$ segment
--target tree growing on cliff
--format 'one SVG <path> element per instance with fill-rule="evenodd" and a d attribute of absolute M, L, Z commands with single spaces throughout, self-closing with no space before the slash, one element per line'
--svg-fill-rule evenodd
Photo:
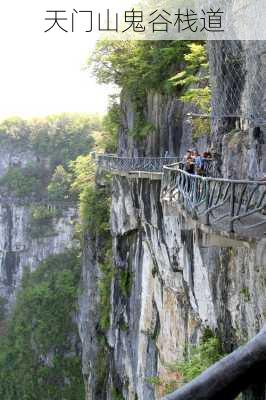
<path fill-rule="evenodd" d="M 85 392 L 81 370 L 81 361 L 79 337 L 74 317 L 77 309 L 77 288 L 80 277 L 80 261 L 78 252 L 73 250 L 60 255 L 50 257 L 41 264 L 35 273 L 25 272 L 21 290 L 18 295 L 17 301 L 8 324 L 7 335 L 0 340 L 0 399 L 11 400 L 23 399 L 36 400 L 40 399 L 45 400 L 83 400 Z"/>
<path fill-rule="evenodd" d="M 168 80 L 174 86 L 179 86 L 185 89 L 181 97 L 181 101 L 193 103 L 199 108 L 201 112 L 208 113 L 210 112 L 211 91 L 209 85 L 209 65 L 208 63 L 206 49 L 204 45 L 200 43 L 192 43 L 188 45 L 190 52 L 184 56 L 186 64 L 183 70 Z"/>
<path fill-rule="evenodd" d="M 88 60 L 88 67 L 91 68 L 99 83 L 105 83 L 103 84 L 113 83 L 117 85 L 135 96 L 143 94 L 149 89 L 160 90 L 166 89 L 165 85 L 177 66 L 181 64 L 184 60 L 184 55 L 189 52 L 188 42 L 179 41 L 120 41 L 102 40 L 97 42 L 96 48 Z"/>

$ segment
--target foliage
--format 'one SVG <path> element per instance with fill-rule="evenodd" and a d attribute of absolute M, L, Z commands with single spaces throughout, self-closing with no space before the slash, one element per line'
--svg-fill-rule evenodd
<path fill-rule="evenodd" d="M 6 191 L 7 191 L 18 197 L 24 197 L 30 195 L 30 194 L 39 195 L 43 192 L 43 183 L 46 179 L 46 175 L 44 171 L 39 164 L 28 164 L 25 168 L 13 167 L 9 168 L 5 175 L 0 179 L 0 186 L 4 187 Z"/>
<path fill-rule="evenodd" d="M 123 394 L 117 389 L 113 389 L 112 392 L 112 400 L 124 400 Z"/>
<path fill-rule="evenodd" d="M 55 208 L 50 207 L 43 205 L 39 205 L 35 206 L 31 206 L 30 211 L 31 218 L 32 222 L 40 223 L 44 223 L 47 221 L 49 221 L 56 217 L 58 217 L 60 214 L 59 210 Z"/>
<path fill-rule="evenodd" d="M 0 121 L 0 143 L 20 148 L 32 150 L 40 156 L 49 157 L 51 168 L 61 164 L 66 167 L 69 161 L 74 159 L 81 154 L 86 154 L 93 145 L 92 134 L 95 131 L 101 130 L 102 126 L 102 121 L 100 117 L 96 115 L 63 113 L 65 114 L 52 115 L 42 118 L 25 119 L 14 117 Z"/>
<path fill-rule="evenodd" d="M 248 287 L 243 287 L 240 292 L 241 297 L 245 300 L 243 301 L 247 303 L 251 301 L 251 297 L 250 292 Z"/>
<path fill-rule="evenodd" d="M 123 270 L 119 272 L 119 284 L 120 290 L 123 296 L 125 297 L 129 297 L 130 295 L 131 290 L 132 286 L 132 276 L 129 270 Z"/>
<path fill-rule="evenodd" d="M 134 113 L 134 127 L 129 133 L 137 139 L 143 139 L 156 128 L 146 120 L 146 96 L 148 91 L 155 90 L 164 93 L 172 92 L 176 88 L 183 89 L 182 101 L 194 103 L 203 113 L 210 113 L 210 99 L 211 93 L 208 83 L 208 64 L 205 46 L 200 42 L 196 43 L 180 41 L 120 41 L 102 40 L 97 43 L 96 49 L 88 60 L 88 66 L 92 68 L 93 72 L 100 83 L 114 83 L 122 88 L 130 97 L 133 103 Z M 200 121 L 199 128 L 195 127 L 194 131 L 201 136 L 210 130 L 205 121 Z M 116 119 L 116 124 L 121 121 L 121 117 Z M 179 72 L 173 76 L 174 71 Z M 118 106 L 114 109 L 118 112 Z M 110 113 L 110 118 L 114 117 Z M 108 132 L 113 131 L 108 128 Z"/>
<path fill-rule="evenodd" d="M 97 338 L 98 346 L 98 350 L 95 362 L 96 381 L 95 390 L 95 397 L 98 398 L 102 398 L 105 389 L 108 377 L 109 357 L 109 350 L 106 338 L 102 335 L 98 335 Z"/>
<path fill-rule="evenodd" d="M 85 233 L 89 234 L 92 240 L 97 240 L 102 242 L 101 260 L 99 262 L 99 267 L 101 271 L 101 275 L 98 286 L 100 299 L 99 304 L 99 325 L 101 332 L 106 332 L 109 326 L 109 318 L 111 307 L 110 301 L 111 289 L 111 285 L 114 273 L 112 264 L 110 236 L 109 228 L 110 208 L 110 196 L 108 192 L 108 187 L 100 187 L 95 184 L 95 178 L 96 168 L 94 160 L 89 156 L 81 156 L 71 163 L 70 167 L 73 175 L 73 179 L 71 189 L 75 194 L 79 196 L 79 206 L 81 225 L 78 227 L 81 241 Z"/>
<path fill-rule="evenodd" d="M 111 305 L 110 301 L 111 293 L 111 286 L 112 280 L 114 276 L 114 270 L 110 254 L 105 261 L 106 262 L 100 263 L 100 267 L 102 274 L 101 278 L 99 282 L 99 289 L 100 301 L 99 305 L 100 309 L 99 311 L 100 319 L 100 327 L 103 332 L 105 332 L 108 330 L 110 323 L 110 319 Z"/>
<path fill-rule="evenodd" d="M 29 163 L 26 167 L 19 166 L 11 167 L 0 181 L 0 185 L 6 190 L 16 196 L 21 197 L 35 196 L 42 197 L 49 195 L 51 200 L 63 200 L 68 199 L 70 195 L 69 190 L 71 182 L 71 176 L 69 173 L 69 164 L 79 156 L 85 156 L 94 147 L 94 134 L 102 129 L 102 119 L 97 116 L 82 114 L 62 114 L 38 119 L 33 119 L 25 120 L 18 118 L 8 119 L 0 122 L 0 145 L 4 145 L 20 149 L 24 152 L 28 150 L 32 152 L 38 161 Z M 28 157 L 32 156 L 30 152 Z"/>
<path fill-rule="evenodd" d="M 135 119 L 134 128 L 128 133 L 131 135 L 136 138 L 141 139 L 145 138 L 150 133 L 155 129 L 154 125 L 148 122 L 146 122 L 144 115 L 143 116 L 142 112 L 135 112 Z"/>
<path fill-rule="evenodd" d="M 92 69 L 99 83 L 114 83 L 123 88 L 133 95 L 139 95 L 144 93 L 148 89 L 161 89 L 166 81 L 169 77 L 173 66 L 178 66 L 184 59 L 184 55 L 188 50 L 187 43 L 182 41 L 120 41 L 102 40 L 97 43 L 95 50 L 89 59 L 88 64 Z"/>
<path fill-rule="evenodd" d="M 33 148 L 35 152 L 41 155 L 49 157 L 51 167 L 54 168 L 59 165 L 61 165 L 65 168 L 67 167 L 69 162 L 77 158 L 78 156 L 87 154 L 93 146 L 92 132 L 101 129 L 101 121 L 99 117 L 79 114 L 62 114 L 60 115 L 50 116 L 45 119 L 37 120 L 32 121 L 31 139 Z"/>
<path fill-rule="evenodd" d="M 99 83 L 113 83 L 123 88 L 133 103 L 135 119 L 134 123 L 134 127 L 130 133 L 137 139 L 142 139 L 150 133 L 154 128 L 151 124 L 146 121 L 145 112 L 146 95 L 149 90 L 156 90 L 165 93 L 173 90 L 173 85 L 170 85 L 168 81 L 172 74 L 181 64 L 184 60 L 184 56 L 189 50 L 187 42 L 181 41 L 120 41 L 102 40 L 97 43 L 95 50 L 88 61 L 88 66 L 91 68 Z M 114 116 L 112 112 L 110 116 L 113 122 Z M 116 118 L 116 122 L 120 122 L 120 118 Z M 115 110 L 117 117 L 117 106 Z"/>
<path fill-rule="evenodd" d="M 22 290 L 8 327 L 7 338 L 0 343 L 0 397 L 9 400 L 17 398 L 32 400 L 39 398 L 46 400 L 82 400 L 84 388 L 81 375 L 80 356 L 75 350 L 73 340 L 77 334 L 77 329 L 73 322 L 76 309 L 78 279 L 76 266 L 62 254 L 62 259 L 54 257 L 44 262 L 34 274 L 25 274 Z M 35 190 L 23 168 L 16 168 L 16 174 L 10 179 L 5 178 L 5 185 L 9 184 L 9 188 L 17 191 L 18 184 L 27 180 L 20 193 L 25 196 L 36 192 L 40 195 L 48 194 L 50 200 L 62 201 L 66 199 L 79 198 L 82 229 L 82 235 L 88 230 L 93 239 L 100 240 L 103 245 L 103 256 L 98 260 L 102 274 L 99 282 L 100 304 L 100 314 L 99 333 L 103 334 L 108 329 L 109 323 L 111 287 L 113 272 L 111 253 L 106 250 L 110 248 L 109 219 L 110 198 L 108 188 L 95 185 L 96 164 L 88 154 L 97 136 L 104 137 L 103 146 L 107 143 L 110 149 L 114 144 L 119 118 L 119 105 L 115 104 L 106 122 L 103 135 L 96 128 L 93 132 L 83 129 L 72 134 L 71 122 L 67 120 L 61 121 L 61 126 L 57 119 L 47 119 L 44 125 L 39 121 L 32 122 L 35 131 L 28 130 L 24 137 L 18 135 L 11 138 L 5 135 L 6 143 L 21 144 L 25 149 L 24 138 L 29 149 L 37 153 L 43 173 L 37 182 L 39 186 Z M 45 236 L 53 233 L 54 218 L 59 217 L 58 208 L 50 208 L 40 205 L 30 207 L 30 223 L 29 232 L 34 237 Z M 96 361 L 95 368 L 99 370 L 99 391 L 106 376 L 108 358 L 108 350 L 106 345 Z M 0 136 L 0 142 L 5 140 Z M 107 132 L 111 132 L 111 139 Z"/>
<path fill-rule="evenodd" d="M 90 155 L 86 155 L 77 157 L 74 161 L 70 162 L 69 166 L 73 177 L 71 185 L 71 191 L 79 196 L 88 186 L 93 186 L 95 182 L 96 166 L 95 162 Z"/>
<path fill-rule="evenodd" d="M 5 311 L 6 303 L 7 303 L 6 299 L 0 296 L 0 322 L 5 319 L 6 309 Z"/>
<path fill-rule="evenodd" d="M 210 111 L 210 103 L 211 91 L 208 85 L 208 72 L 209 66 L 207 60 L 206 50 L 204 45 L 196 43 L 189 43 L 190 53 L 185 55 L 186 66 L 183 70 L 176 75 L 169 79 L 169 83 L 175 86 L 179 86 L 185 89 L 183 96 L 181 97 L 181 101 L 193 103 L 202 111 L 206 113 Z"/>
<path fill-rule="evenodd" d="M 58 165 L 55 169 L 47 189 L 48 189 L 48 195 L 50 200 L 62 201 L 65 200 L 69 199 L 70 195 L 70 188 L 72 177 L 70 173 L 68 173 L 62 165 Z"/>
<path fill-rule="evenodd" d="M 210 337 L 205 340 L 203 340 L 197 348 L 191 350 L 191 354 L 187 360 L 183 362 L 179 363 L 175 367 L 182 376 L 182 382 L 185 383 L 189 382 L 200 374 L 206 369 L 223 357 L 223 354 L 220 340 L 216 337 Z"/>
<path fill-rule="evenodd" d="M 206 117 L 202 117 L 198 116 L 200 117 L 193 117 L 192 120 L 192 137 L 193 143 L 204 136 L 210 135 L 211 131 L 211 125 L 210 118 Z"/>
<path fill-rule="evenodd" d="M 146 380 L 150 385 L 155 386 L 157 387 L 160 394 L 160 395 L 164 396 L 173 392 L 179 387 L 179 376 L 176 374 L 172 374 L 173 376 L 169 377 L 170 373 L 167 377 L 163 379 L 158 377 L 151 377 Z"/>
<path fill-rule="evenodd" d="M 73 318 L 77 308 L 77 289 L 80 277 L 80 260 L 77 251 L 70 251 L 63 254 L 50 257 L 41 263 L 37 271 L 32 273 L 27 272 L 24 276 L 21 290 L 18 296 L 17 301 L 9 322 L 7 336 L 0 341 L 0 397 L 6 400 L 26 399 L 33 400 L 41 399 L 46 400 L 80 400 L 84 399 L 84 388 L 81 371 L 80 354 L 76 351 L 78 339 L 78 330 Z"/>
<path fill-rule="evenodd" d="M 224 356 L 220 340 L 216 337 L 213 334 L 208 328 L 204 334 L 200 343 L 197 347 L 191 349 L 190 355 L 188 357 L 185 361 L 172 364 L 167 366 L 168 373 L 169 377 L 162 378 L 158 376 L 147 379 L 149 383 L 158 387 L 164 396 L 165 395 L 171 393 L 182 385 L 192 380 Z"/>
<path fill-rule="evenodd" d="M 29 136 L 29 128 L 26 120 L 19 117 L 10 117 L 0 122 L 0 144 L 8 144 L 12 146 L 16 145 L 22 147 L 26 149 L 30 145 Z"/>
<path fill-rule="evenodd" d="M 99 144 L 100 148 L 104 149 L 108 153 L 116 153 L 119 126 L 121 126 L 121 114 L 120 105 L 117 99 L 117 96 L 111 96 L 107 115 L 103 118 L 103 134 Z"/>
<path fill-rule="evenodd" d="M 95 185 L 95 178 L 96 168 L 94 160 L 89 156 L 81 156 L 71 163 L 71 168 L 73 175 L 73 181 L 71 187 L 72 191 L 78 195 L 80 200 L 79 205 L 83 231 L 89 231 L 92 237 L 95 237 L 100 234 L 104 234 L 104 232 L 108 230 L 109 224 L 109 220 L 110 198 L 105 187 L 101 188 Z"/>
<path fill-rule="evenodd" d="M 31 206 L 30 209 L 29 232 L 32 238 L 35 238 L 49 236 L 54 234 L 53 223 L 53 219 L 61 216 L 61 212 L 58 208 L 41 205 Z"/>

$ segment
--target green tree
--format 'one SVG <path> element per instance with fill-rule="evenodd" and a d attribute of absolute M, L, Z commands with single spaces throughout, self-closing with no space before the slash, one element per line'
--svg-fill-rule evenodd
<path fill-rule="evenodd" d="M 184 56 L 186 63 L 185 68 L 180 72 L 168 80 L 174 86 L 179 86 L 184 88 L 184 92 L 181 97 L 181 101 L 194 103 L 202 111 L 206 113 L 211 111 L 210 110 L 211 91 L 209 85 L 209 66 L 207 58 L 206 49 L 204 45 L 199 43 L 192 43 L 188 45 L 190 52 Z"/>
<path fill-rule="evenodd" d="M 0 123 L 0 146 L 11 146 L 23 152 L 30 150 L 33 154 L 36 161 L 30 163 L 26 166 L 19 166 L 10 167 L 5 176 L 0 179 L 0 184 L 1 188 L 18 197 L 46 197 L 48 193 L 52 200 L 62 200 L 67 199 L 70 195 L 69 189 L 71 181 L 71 176 L 69 173 L 69 163 L 74 160 L 79 156 L 86 156 L 94 147 L 96 134 L 103 131 L 102 122 L 102 118 L 96 115 L 76 114 L 61 114 L 38 119 L 38 118 L 26 120 L 15 118 L 5 120 Z M 30 152 L 28 157 L 32 157 Z"/>
<path fill-rule="evenodd" d="M 135 118 L 134 123 L 134 127 L 131 134 L 140 139 L 146 136 L 153 130 L 153 126 L 147 122 L 145 113 L 146 107 L 147 93 L 153 89 L 162 93 L 176 92 L 175 87 L 168 82 L 175 71 L 180 69 L 180 67 L 184 61 L 184 55 L 189 52 L 188 43 L 183 41 L 120 41 L 102 40 L 97 43 L 95 50 L 90 57 L 87 66 L 91 68 L 99 83 L 113 83 L 121 87 L 130 98 L 133 104 Z"/>
<path fill-rule="evenodd" d="M 130 94 L 141 95 L 148 89 L 161 89 L 168 78 L 170 78 L 174 68 L 177 68 L 184 59 L 184 56 L 189 50 L 186 42 L 178 41 L 118 41 L 102 40 L 97 43 L 95 50 L 90 57 L 88 61 L 88 66 L 91 67 L 99 83 L 114 83 L 130 92 Z"/>
<path fill-rule="evenodd" d="M 109 106 L 107 115 L 103 118 L 103 134 L 100 140 L 99 144 L 100 148 L 103 148 L 106 152 L 110 153 L 114 153 L 116 152 L 118 136 L 118 132 L 121 125 L 121 109 L 116 95 L 110 97 Z"/>
<path fill-rule="evenodd" d="M 45 400 L 84 400 L 84 388 L 81 370 L 81 358 L 78 349 L 79 343 L 77 326 L 74 321 L 74 315 L 77 309 L 77 289 L 80 277 L 80 261 L 78 252 L 73 250 L 63 254 L 50 257 L 41 264 L 35 273 L 26 273 L 23 280 L 22 287 L 8 325 L 7 336 L 0 341 L 0 395 L 2 399 L 9 400 L 25 399 L 30 400 L 40 399 Z"/>
<path fill-rule="evenodd" d="M 64 200 L 69 199 L 70 195 L 70 188 L 72 177 L 70 173 L 68 173 L 62 165 L 60 165 L 56 167 L 52 177 L 48 186 L 48 191 L 49 199 L 54 200 Z"/>
<path fill-rule="evenodd" d="M 46 171 L 42 169 L 41 165 L 36 163 L 30 163 L 25 167 L 21 168 L 17 167 L 13 167 L 9 168 L 5 175 L 0 179 L 0 184 L 5 190 L 14 195 L 18 197 L 25 197 L 33 194 L 35 195 L 39 195 L 43 193 L 47 179 Z"/>

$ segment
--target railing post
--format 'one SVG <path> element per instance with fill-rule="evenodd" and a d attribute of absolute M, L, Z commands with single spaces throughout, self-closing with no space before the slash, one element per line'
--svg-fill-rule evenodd
<path fill-rule="evenodd" d="M 234 223 L 233 219 L 235 212 L 235 183 L 232 182 L 231 184 L 231 188 L 230 205 L 230 232 L 233 233 L 234 231 Z"/>
<path fill-rule="evenodd" d="M 194 187 L 193 202 L 193 206 L 197 203 L 197 199 L 198 187 L 198 180 L 195 176 L 194 181 L 195 179 Z"/>
<path fill-rule="evenodd" d="M 209 207 L 210 195 L 210 187 L 209 182 L 210 181 L 206 180 L 206 198 L 205 202 L 206 214 L 206 225 L 210 226 L 210 216 L 208 211 Z"/>

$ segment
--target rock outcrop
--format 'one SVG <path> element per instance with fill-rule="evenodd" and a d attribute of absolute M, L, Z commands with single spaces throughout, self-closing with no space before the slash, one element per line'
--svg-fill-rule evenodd
<path fill-rule="evenodd" d="M 243 238 L 230 237 L 218 232 L 209 231 L 185 214 L 171 208 L 160 200 L 160 182 L 147 179 L 129 179 L 117 176 L 113 180 L 112 211 L 111 220 L 114 266 L 116 271 L 125 271 L 130 278 L 130 284 L 127 292 L 121 293 L 117 276 L 112 280 L 110 326 L 106 335 L 109 349 L 109 377 L 103 383 L 106 387 L 106 399 L 149 400 L 159 399 L 163 394 L 160 386 L 152 384 L 155 376 L 165 381 L 173 380 L 168 367 L 184 357 L 190 345 L 197 344 L 205 329 L 210 329 L 221 339 L 224 351 L 230 352 L 259 332 L 265 320 L 266 306 L 265 286 L 266 244 L 264 238 L 257 241 L 248 238 L 248 234 Z M 266 138 L 265 126 L 261 124 L 255 126 L 247 119 L 222 118 L 213 128 L 213 136 L 192 141 L 191 122 L 187 115 L 191 108 L 173 97 L 150 93 L 144 106 L 147 119 L 154 127 L 148 137 L 140 141 L 129 134 L 134 124 L 134 109 L 129 98 L 123 93 L 122 100 L 123 125 L 119 137 L 119 154 L 130 156 L 163 156 L 167 150 L 170 155 L 182 155 L 185 149 L 193 144 L 201 150 L 209 144 L 215 145 L 220 161 L 222 175 L 233 178 L 251 178 L 263 176 L 265 172 Z M 93 354 L 95 350 L 93 334 L 95 330 L 92 304 L 86 305 L 92 299 L 96 299 L 95 286 L 99 279 L 95 263 L 90 261 L 84 264 L 84 275 L 87 300 L 82 302 L 81 307 L 84 320 L 80 322 L 82 330 L 84 354 Z M 264 388 L 258 387 L 242 395 L 246 399 L 264 399 Z M 91 361 L 94 357 L 84 357 L 84 369 L 89 386 L 93 375 Z M 222 43 L 212 46 L 212 58 L 221 51 Z M 93 389 L 88 387 L 87 400 L 98 399 Z M 258 55 L 265 49 L 265 43 L 257 45 Z M 240 101 L 247 102 L 244 84 Z M 113 387 L 118 388 L 120 398 L 112 395 Z M 226 96 L 226 92 L 219 95 Z"/>
<path fill-rule="evenodd" d="M 68 205 L 64 204 L 57 204 L 56 208 L 60 210 L 51 221 L 49 228 L 46 232 L 41 232 L 37 235 L 32 229 L 31 212 L 32 208 L 42 203 L 42 199 L 34 200 L 31 196 L 22 199 L 8 194 L 1 191 L 0 200 L 0 297 L 4 299 L 8 309 L 15 301 L 16 291 L 19 287 L 23 274 L 25 268 L 29 268 L 30 271 L 34 271 L 40 262 L 47 258 L 48 256 L 62 253 L 66 250 L 75 246 L 74 233 L 74 223 L 77 219 L 77 208 L 72 204 Z M 37 155 L 29 150 L 24 151 L 10 146 L 2 146 L 0 153 L 0 177 L 3 177 L 8 170 L 13 167 L 20 168 L 24 168 L 30 163 L 38 161 Z M 56 207 L 51 203 L 46 206 L 51 208 Z M 47 161 L 42 160 L 43 164 Z M 38 230 L 38 224 L 35 223 Z"/>

